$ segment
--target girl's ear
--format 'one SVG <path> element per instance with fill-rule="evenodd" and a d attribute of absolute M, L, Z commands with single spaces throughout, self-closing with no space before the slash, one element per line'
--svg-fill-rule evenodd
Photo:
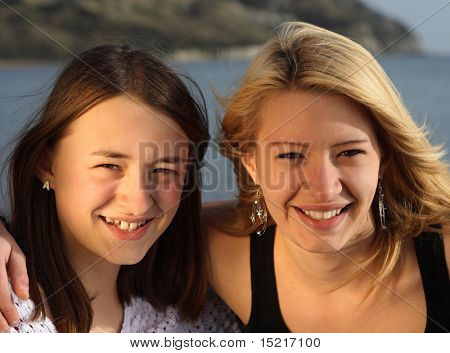
<path fill-rule="evenodd" d="M 255 150 L 253 149 L 246 152 L 246 153 L 241 156 L 241 162 L 252 179 L 255 184 L 258 185 L 258 181 L 256 169 L 256 159 Z"/>
<path fill-rule="evenodd" d="M 44 186 L 47 181 L 53 189 L 54 181 L 54 176 L 52 168 L 53 163 L 52 158 L 50 151 L 46 148 L 42 153 L 39 158 L 38 162 L 36 166 L 35 173 L 36 177 L 41 181 Z"/>

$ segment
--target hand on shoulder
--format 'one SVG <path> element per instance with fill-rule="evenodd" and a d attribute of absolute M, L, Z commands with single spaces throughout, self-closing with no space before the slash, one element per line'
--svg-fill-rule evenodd
<path fill-rule="evenodd" d="M 18 312 L 11 296 L 9 278 L 11 279 L 12 288 L 19 298 L 26 300 L 28 297 L 28 279 L 24 254 L 22 252 L 15 241 L 6 229 L 2 222 L 0 222 L 0 332 L 9 329 L 9 326 L 16 324 L 19 318 Z"/>

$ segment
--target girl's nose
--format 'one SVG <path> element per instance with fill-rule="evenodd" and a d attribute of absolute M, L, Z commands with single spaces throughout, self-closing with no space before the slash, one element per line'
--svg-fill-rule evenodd
<path fill-rule="evenodd" d="M 303 163 L 303 171 L 305 179 L 305 189 L 319 202 L 325 203 L 326 202 L 333 201 L 335 197 L 341 193 L 342 189 L 339 170 L 331 161 L 325 158 L 311 158 Z"/>
<path fill-rule="evenodd" d="M 151 192 L 145 186 L 143 181 L 141 177 L 136 173 L 138 175 L 131 175 L 124 177 L 120 186 L 117 191 L 117 199 L 123 211 L 135 216 L 139 216 L 148 214 L 154 203 Z"/>

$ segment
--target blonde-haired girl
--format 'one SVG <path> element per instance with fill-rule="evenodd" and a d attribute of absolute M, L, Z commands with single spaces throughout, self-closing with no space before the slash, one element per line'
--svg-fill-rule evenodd
<path fill-rule="evenodd" d="M 245 331 L 255 332 L 448 332 L 450 328 L 450 288 L 448 270 L 450 263 L 450 241 L 446 224 L 449 220 L 450 187 L 448 171 L 441 148 L 430 145 L 424 132 L 412 119 L 391 82 L 375 59 L 363 48 L 346 37 L 306 23 L 284 23 L 255 57 L 237 89 L 227 102 L 220 141 L 223 154 L 233 162 L 239 189 L 238 202 L 233 207 L 210 206 L 205 218 L 209 220 L 210 280 L 214 289 L 239 316 Z"/>

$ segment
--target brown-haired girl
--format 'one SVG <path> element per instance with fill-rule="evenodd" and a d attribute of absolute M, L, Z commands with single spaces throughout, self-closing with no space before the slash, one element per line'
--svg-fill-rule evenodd
<path fill-rule="evenodd" d="M 99 46 L 83 52 L 63 69 L 42 110 L 21 135 L 10 159 L 9 179 L 12 210 L 10 230 L 26 256 L 30 281 L 30 300 L 22 301 L 15 297 L 21 318 L 13 330 L 20 332 L 117 332 L 221 331 L 232 323 L 232 316 L 215 298 L 208 301 L 208 313 L 199 318 L 207 293 L 207 282 L 199 223 L 200 206 L 199 169 L 209 138 L 204 104 L 194 99 L 181 79 L 165 64 L 152 53 L 118 46 Z"/>

